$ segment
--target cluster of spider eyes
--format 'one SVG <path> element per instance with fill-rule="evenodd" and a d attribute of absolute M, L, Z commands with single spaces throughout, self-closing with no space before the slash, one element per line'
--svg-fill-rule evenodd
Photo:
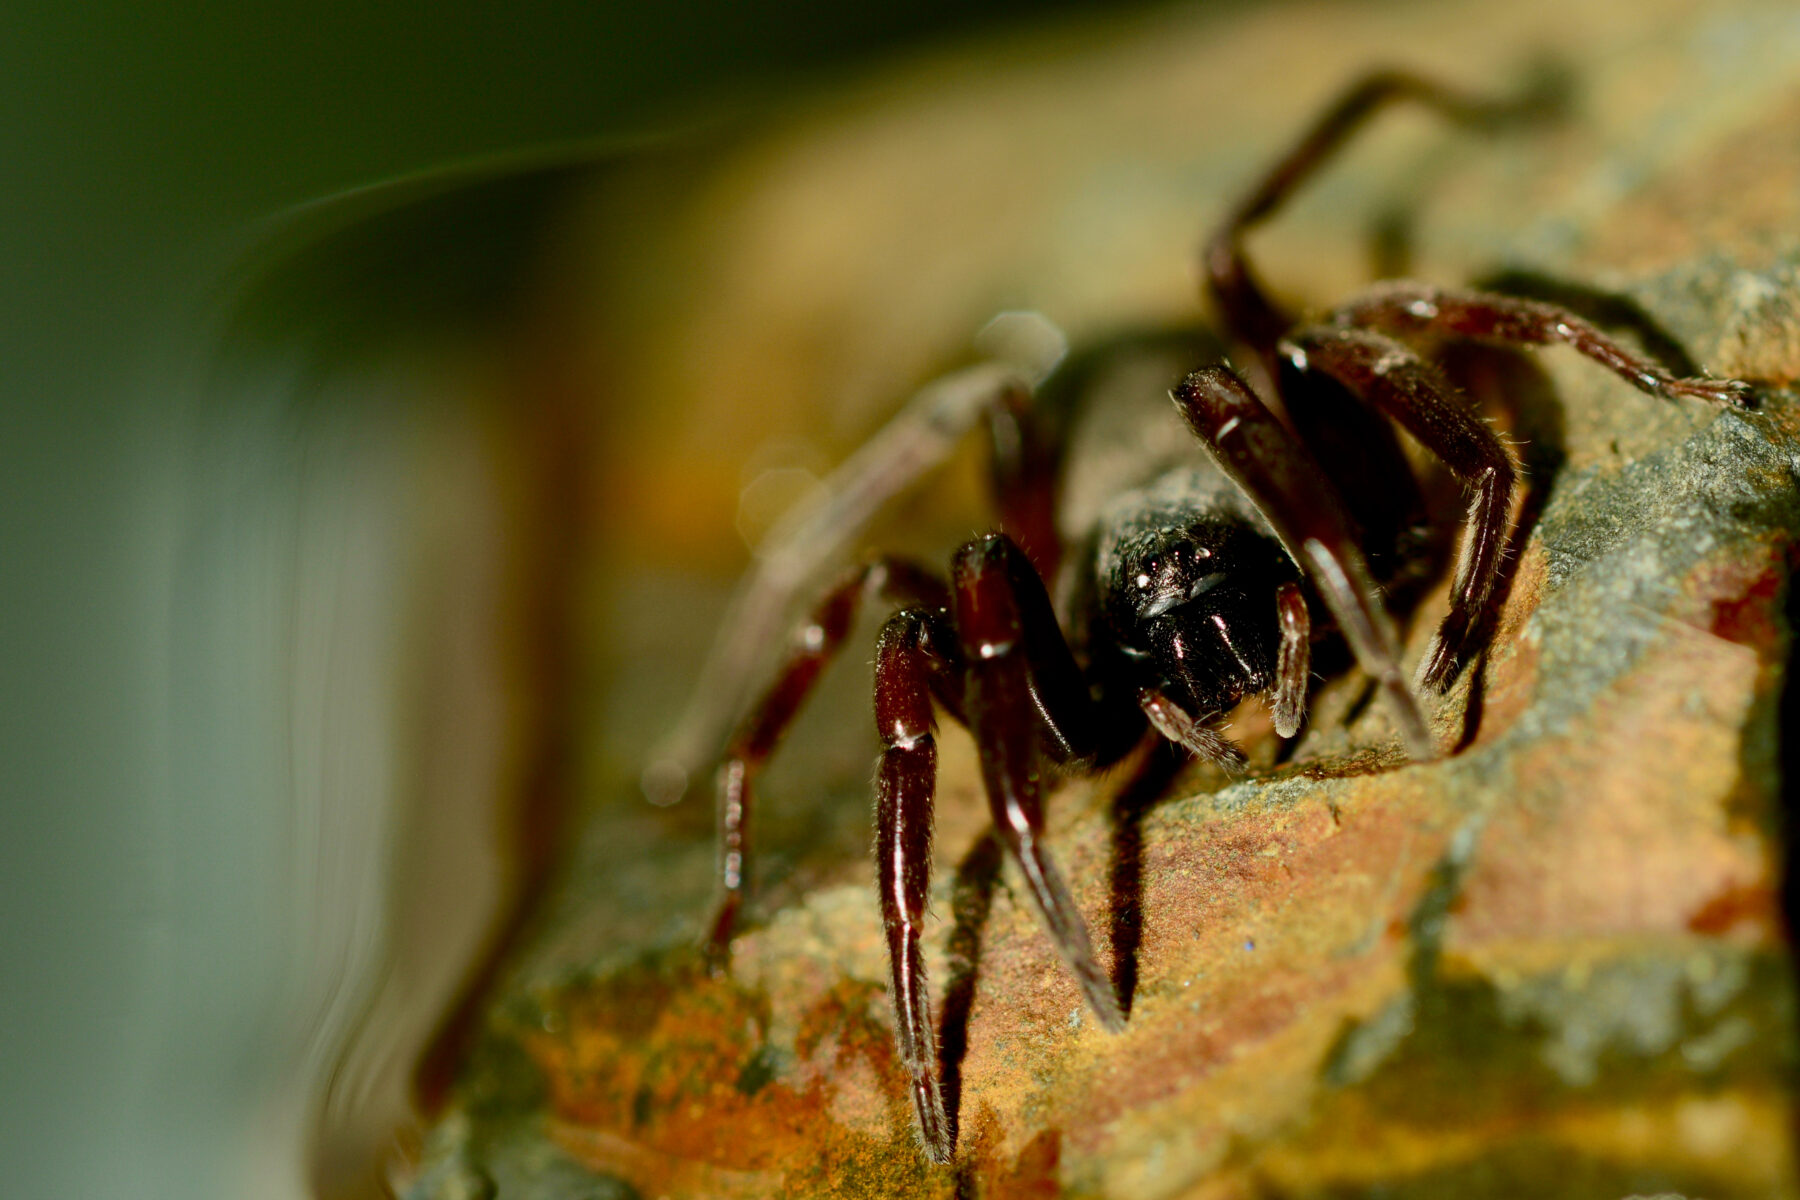
<path fill-rule="evenodd" d="M 1149 588 L 1163 576 L 1166 568 L 1173 567 L 1175 571 L 1184 571 L 1197 561 L 1212 558 L 1212 551 L 1204 546 L 1183 542 L 1178 543 L 1166 552 L 1169 561 L 1165 562 L 1164 554 L 1152 554 L 1143 561 L 1139 571 L 1134 577 L 1134 584 L 1141 589 Z"/>

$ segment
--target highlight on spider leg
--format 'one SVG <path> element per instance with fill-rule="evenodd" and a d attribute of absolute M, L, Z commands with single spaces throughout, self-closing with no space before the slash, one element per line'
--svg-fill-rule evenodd
<path fill-rule="evenodd" d="M 1753 407 L 1755 398 L 1753 385 L 1743 380 L 1704 377 L 1676 378 L 1657 368 L 1661 377 L 1638 381 L 1640 387 L 1664 396 L 1689 396 L 1720 405 L 1730 404 L 1745 407 Z"/>
<path fill-rule="evenodd" d="M 1509 532 L 1508 514 L 1514 481 L 1510 467 L 1503 464 L 1485 470 L 1468 483 L 1469 501 L 1451 592 L 1451 605 L 1422 661 L 1417 677 L 1420 687 L 1443 693 L 1457 677 L 1474 626 L 1491 602 Z"/>
<path fill-rule="evenodd" d="M 1416 686 L 1422 689 L 1442 691 L 1447 689 L 1457 676 L 1461 661 L 1459 647 L 1466 641 L 1470 626 L 1469 613 L 1464 609 L 1453 609 L 1444 619 L 1440 628 L 1434 635 L 1425 655 L 1421 660 L 1415 678 Z"/>
<path fill-rule="evenodd" d="M 720 897 L 703 946 L 703 954 L 708 973 L 717 978 L 724 975 L 729 965 L 731 942 L 744 895 L 748 846 L 747 816 L 749 809 L 749 765 L 742 755 L 729 760 L 720 768 L 718 786 L 718 873 Z"/>
<path fill-rule="evenodd" d="M 945 1107 L 937 1077 L 934 1054 L 932 1065 L 913 1065 L 910 1069 L 910 1090 L 918 1123 L 917 1132 L 921 1148 L 930 1160 L 941 1165 L 952 1162 L 955 1144 L 955 1130 Z"/>

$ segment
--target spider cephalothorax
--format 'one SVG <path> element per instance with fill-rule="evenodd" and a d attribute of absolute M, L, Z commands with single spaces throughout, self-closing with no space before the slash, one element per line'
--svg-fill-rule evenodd
<path fill-rule="evenodd" d="M 892 970 L 897 1043 L 928 1155 L 948 1161 L 956 1128 L 940 1092 L 934 1023 L 920 945 L 928 890 L 938 708 L 970 727 L 996 830 L 1047 930 L 1102 1027 L 1122 1028 L 1123 1010 L 1092 949 L 1086 927 L 1041 840 L 1045 766 L 1083 770 L 1119 761 L 1152 730 L 1212 761 L 1234 766 L 1243 756 L 1218 728 L 1221 717 L 1244 697 L 1265 695 L 1277 734 L 1294 737 L 1304 719 L 1313 631 L 1338 633 L 1379 691 L 1408 754 L 1423 760 L 1439 753 L 1377 586 L 1399 569 L 1418 492 L 1391 429 L 1401 427 L 1462 484 L 1467 500 L 1448 609 L 1416 674 L 1420 689 L 1444 690 L 1476 649 L 1503 561 L 1516 469 L 1504 443 L 1408 339 L 1488 341 L 1512 345 L 1564 344 L 1651 394 L 1727 404 L 1745 399 L 1741 383 L 1677 377 L 1562 308 L 1516 297 L 1390 281 L 1308 324 L 1283 311 L 1258 284 L 1241 243 L 1375 108 L 1410 97 L 1465 123 L 1488 123 L 1521 106 L 1478 103 L 1404 73 L 1378 73 L 1351 89 L 1227 216 L 1203 252 L 1206 289 L 1246 373 L 1216 363 L 1164 380 L 1191 440 L 1179 430 L 1140 470 L 1117 473 L 1110 496 L 1079 529 L 1076 553 L 1060 553 L 1056 470 L 1074 452 L 1047 444 L 1014 373 L 956 376 L 956 385 L 984 399 L 995 424 L 996 478 L 1007 531 L 971 540 L 953 555 L 948 579 L 913 563 L 879 558 L 850 573 L 821 599 L 723 753 L 719 779 L 722 897 L 707 945 L 722 970 L 744 890 L 751 783 L 867 597 L 896 604 L 877 645 L 874 714 L 883 749 L 876 781 L 877 871 Z M 1037 564 L 1061 563 L 1061 621 Z M 1146 339 L 1108 351 L 1117 358 L 1165 341 Z M 877 489 L 848 487 L 853 512 Z"/>
<path fill-rule="evenodd" d="M 1159 490 L 1137 498 L 1100 528 L 1092 571 L 1099 587 L 1098 624 L 1088 635 L 1093 669 L 1119 674 L 1139 688 L 1155 688 L 1188 714 L 1224 713 L 1244 697 L 1268 691 L 1276 679 L 1281 634 L 1276 607 L 1269 602 L 1280 586 L 1299 582 L 1292 561 L 1258 528 L 1253 514 L 1209 504 L 1196 516 L 1194 496 L 1206 494 L 1209 477 L 1198 471 L 1176 471 L 1159 482 Z"/>

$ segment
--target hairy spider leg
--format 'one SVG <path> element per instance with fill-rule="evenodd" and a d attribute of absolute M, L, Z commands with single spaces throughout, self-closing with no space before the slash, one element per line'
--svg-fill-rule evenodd
<path fill-rule="evenodd" d="M 932 699 L 940 679 L 962 677 L 962 668 L 956 635 L 943 608 L 906 608 L 885 623 L 878 642 L 875 678 L 875 719 L 884 746 L 877 772 L 874 855 L 892 977 L 896 1046 L 908 1082 L 923 1145 L 932 1161 L 948 1163 L 955 1143 L 955 1127 L 945 1105 L 939 1078 L 935 1026 L 920 940 L 930 887 L 934 797 L 937 763 Z"/>
<path fill-rule="evenodd" d="M 853 568 L 831 588 L 797 629 L 775 679 L 742 721 L 727 747 L 717 778 L 719 900 L 705 945 L 709 967 L 718 974 L 728 962 L 730 942 L 742 902 L 748 876 L 749 826 L 755 777 L 767 762 L 823 671 L 840 649 L 866 599 L 875 595 L 892 602 L 948 610 L 949 592 L 941 578 L 916 563 L 887 556 Z M 939 681 L 936 692 L 954 711 L 960 711 L 959 681 L 949 676 Z"/>
<path fill-rule="evenodd" d="M 1626 347 L 1574 312 L 1547 302 L 1463 289 L 1451 289 L 1404 281 L 1380 283 L 1332 312 L 1329 323 L 1341 326 L 1378 330 L 1401 336 L 1434 336 L 1514 346 L 1566 345 L 1645 392 L 1665 398 L 1689 396 L 1717 404 L 1747 404 L 1752 393 L 1748 384 L 1735 380 L 1677 377 L 1657 362 Z"/>
<path fill-rule="evenodd" d="M 1231 209 L 1202 252 L 1204 281 L 1231 336 L 1254 352 L 1261 390 L 1269 393 L 1279 372 L 1277 342 L 1293 326 L 1293 318 L 1274 303 L 1251 270 L 1243 246 L 1244 235 L 1279 209 L 1301 185 L 1325 165 L 1370 118 L 1388 104 L 1403 100 L 1416 101 L 1459 124 L 1485 128 L 1538 115 L 1549 107 L 1550 91 L 1538 86 L 1517 97 L 1497 101 L 1474 97 L 1409 72 L 1389 70 L 1370 74 L 1351 87 L 1263 177 L 1259 184 Z"/>
<path fill-rule="evenodd" d="M 965 701 L 968 723 L 977 744 L 987 797 L 1001 842 L 1020 868 L 1028 891 L 1052 939 L 1101 1025 L 1112 1032 L 1123 1028 L 1123 1017 L 1109 979 L 1096 962 L 1086 924 L 1041 840 L 1043 759 L 1090 762 L 1111 738 L 1055 619 L 1043 582 L 1017 544 L 1003 534 L 991 534 L 962 546 L 952 562 L 955 623 L 966 667 Z"/>
<path fill-rule="evenodd" d="M 1473 622 L 1484 610 L 1495 585 L 1508 532 L 1510 503 L 1517 471 L 1504 442 L 1473 411 L 1438 370 L 1401 343 L 1372 330 L 1314 326 L 1281 343 L 1302 375 L 1316 371 L 1333 378 L 1363 403 L 1393 419 L 1441 461 L 1466 488 L 1467 507 L 1448 611 L 1419 670 L 1419 684 L 1442 691 L 1453 679 Z"/>
<path fill-rule="evenodd" d="M 1233 771 L 1243 768 L 1246 760 L 1242 750 L 1217 730 L 1206 724 L 1171 699 L 1160 688 L 1144 687 L 1137 694 L 1137 705 L 1161 737 L 1184 747 L 1197 756 Z"/>
<path fill-rule="evenodd" d="M 1436 750 L 1418 703 L 1402 672 L 1394 629 L 1380 605 L 1361 551 L 1323 471 L 1307 448 L 1255 395 L 1241 378 L 1226 367 L 1209 367 L 1191 373 L 1171 394 L 1189 427 L 1209 449 L 1220 466 L 1257 507 L 1295 561 L 1301 566 L 1336 620 L 1359 664 L 1380 686 L 1410 755 L 1421 762 L 1436 758 Z"/>

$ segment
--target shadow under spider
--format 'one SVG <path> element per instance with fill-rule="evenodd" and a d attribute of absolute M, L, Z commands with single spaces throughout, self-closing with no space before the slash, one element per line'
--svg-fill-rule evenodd
<path fill-rule="evenodd" d="M 957 866 L 952 885 L 952 931 L 949 944 L 948 978 L 939 1030 L 939 1052 L 941 1089 L 952 1138 L 956 1138 L 959 1122 L 962 1064 L 968 1048 L 968 1026 L 977 984 L 982 938 L 1002 865 L 1003 851 L 999 836 L 990 828 L 977 840 Z"/>
<path fill-rule="evenodd" d="M 968 1047 L 969 1024 L 978 981 L 983 935 L 1005 858 L 999 837 L 991 829 L 983 833 L 957 865 L 952 884 L 952 930 L 949 942 L 947 980 L 939 1029 L 940 1082 L 947 1115 L 953 1131 L 959 1130 L 962 1068 Z M 1129 1016 L 1138 976 L 1138 952 L 1142 938 L 1142 819 L 1163 796 L 1187 760 L 1186 752 L 1159 737 L 1115 797 L 1111 807 L 1114 830 L 1109 884 L 1113 964 L 1111 980 L 1122 1011 Z"/>
<path fill-rule="evenodd" d="M 1130 1015 L 1138 978 L 1138 952 L 1142 941 L 1143 857 L 1142 820 L 1164 795 L 1189 756 L 1173 743 L 1159 739 L 1112 802 L 1113 852 L 1109 874 L 1112 959 L 1111 980 L 1123 1014 Z"/>
<path fill-rule="evenodd" d="M 1445 370 L 1481 413 L 1495 415 L 1510 437 L 1519 467 L 1520 506 L 1508 536 L 1507 549 L 1498 566 L 1491 596 L 1470 627 L 1468 644 L 1482 649 L 1462 668 L 1474 678 L 1461 733 L 1451 753 L 1459 753 L 1473 742 L 1481 719 L 1482 679 L 1499 616 L 1509 600 L 1523 552 L 1554 494 L 1557 478 L 1567 458 L 1565 420 L 1559 395 L 1540 365 L 1523 352 L 1467 343 L 1446 347 L 1440 359 Z"/>

